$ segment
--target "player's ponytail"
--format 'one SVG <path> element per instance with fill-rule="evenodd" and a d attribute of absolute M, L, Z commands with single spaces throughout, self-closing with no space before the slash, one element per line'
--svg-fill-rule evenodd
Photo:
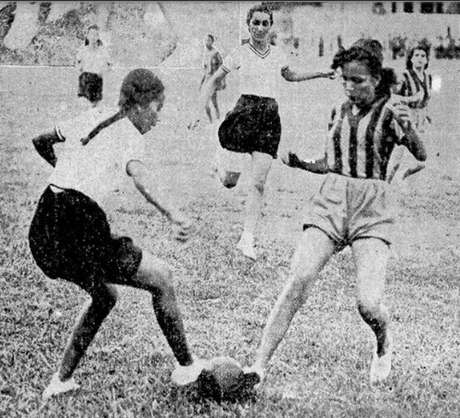
<path fill-rule="evenodd" d="M 88 144 L 93 138 L 105 128 L 125 117 L 130 109 L 137 105 L 146 106 L 159 97 L 164 91 L 164 86 L 160 79 L 149 70 L 145 69 L 135 69 L 129 73 L 124 79 L 120 91 L 119 105 L 120 109 L 117 113 L 100 123 L 89 133 L 87 137 L 81 139 L 81 143 L 84 145 Z"/>
<path fill-rule="evenodd" d="M 105 128 L 109 126 L 117 121 L 121 119 L 125 116 L 123 111 L 119 110 L 117 113 L 98 124 L 88 135 L 80 140 L 83 145 L 87 145 L 95 136 Z"/>

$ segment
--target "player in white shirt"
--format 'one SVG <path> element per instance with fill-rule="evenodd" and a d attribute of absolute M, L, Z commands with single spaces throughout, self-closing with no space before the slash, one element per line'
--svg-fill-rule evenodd
<path fill-rule="evenodd" d="M 221 145 L 228 156 L 233 152 L 251 154 L 251 181 L 244 225 L 244 229 L 237 247 L 246 256 L 252 259 L 257 258 L 254 242 L 254 235 L 263 204 L 264 186 L 274 158 L 276 158 L 281 135 L 281 125 L 276 98 L 284 80 L 291 81 L 300 81 L 333 76 L 333 71 L 312 73 L 310 72 L 295 72 L 286 65 L 288 59 L 279 47 L 270 45 L 269 35 L 273 22 L 272 12 L 266 5 L 256 5 L 247 12 L 247 23 L 250 36 L 249 41 L 238 47 L 225 58 L 222 65 L 203 87 L 201 91 L 199 111 L 202 112 L 216 88 L 229 72 L 238 70 L 241 95 L 233 110 L 228 113 L 219 128 L 218 136 Z M 220 167 L 216 169 L 224 187 L 232 188 L 236 185 L 241 173 L 238 167 Z M 195 128 L 202 116 L 197 116 L 190 126 Z"/>
<path fill-rule="evenodd" d="M 105 72 L 111 67 L 111 60 L 109 52 L 102 42 L 99 35 L 99 29 L 97 25 L 91 25 L 88 29 L 84 45 L 78 50 L 76 58 L 76 65 L 79 72 L 79 85 L 78 96 L 85 98 L 90 102 L 92 106 L 96 106 L 102 99 L 103 91 L 103 79 Z"/>
<path fill-rule="evenodd" d="M 172 374 L 172 379 L 178 386 L 195 381 L 202 369 L 203 361 L 194 360 L 189 350 L 168 264 L 135 245 L 130 237 L 114 235 L 103 208 L 105 200 L 113 191 L 119 188 L 127 175 L 131 178 L 133 186 L 177 228 L 177 239 L 186 240 L 190 232 L 191 222 L 175 208 L 159 196 L 150 172 L 142 162 L 144 157 L 144 135 L 155 125 L 165 97 L 163 84 L 150 70 L 137 69 L 130 72 L 122 83 L 118 110 L 110 112 L 97 108 L 92 108 L 73 120 L 60 124 L 51 132 L 34 138 L 33 143 L 39 154 L 54 167 L 47 186 L 40 199 L 30 227 L 29 238 L 30 249 L 38 266 L 51 279 L 60 278 L 78 285 L 91 296 L 91 301 L 85 305 L 66 346 L 60 366 L 43 394 L 44 398 L 79 388 L 72 376 L 75 370 L 102 323 L 116 303 L 117 297 L 115 285 L 125 285 L 149 291 L 152 295 L 153 308 L 160 326 L 179 364 Z M 64 142 L 63 154 L 57 159 L 52 146 L 59 142 Z"/>

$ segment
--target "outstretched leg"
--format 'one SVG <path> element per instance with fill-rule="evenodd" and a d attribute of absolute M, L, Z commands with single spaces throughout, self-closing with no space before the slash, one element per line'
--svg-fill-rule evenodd
<path fill-rule="evenodd" d="M 321 230 L 317 228 L 311 227 L 304 232 L 293 257 L 289 279 L 271 312 L 264 330 L 261 342 L 257 351 L 255 363 L 249 370 L 255 371 L 262 381 L 268 363 L 279 344 L 282 340 L 295 314 L 305 301 L 309 294 L 310 289 L 316 280 L 319 273 L 334 252 L 335 245 L 331 239 Z"/>
<path fill-rule="evenodd" d="M 173 373 L 172 379 L 178 384 L 183 385 L 192 382 L 197 378 L 203 367 L 202 361 L 194 361 L 189 349 L 181 315 L 177 302 L 170 268 L 165 262 L 151 255 L 151 254 L 143 250 L 142 260 L 137 273 L 132 277 L 119 283 L 148 291 L 152 294 L 152 302 L 154 311 L 159 325 L 179 365 Z"/>
<path fill-rule="evenodd" d="M 391 338 L 389 328 L 390 321 L 388 311 L 383 302 L 386 268 L 389 255 L 389 249 L 387 244 L 379 239 L 371 238 L 357 240 L 353 242 L 352 249 L 354 255 L 357 271 L 357 288 L 358 294 L 357 299 L 358 309 L 363 320 L 367 323 L 374 333 L 376 338 L 376 348 L 371 366 L 370 375 L 370 380 L 372 384 L 383 380 L 389 375 L 391 368 Z"/>
<path fill-rule="evenodd" d="M 258 221 L 261 215 L 263 204 L 263 199 L 266 180 L 272 164 L 273 158 L 268 154 L 257 152 L 252 152 L 252 161 L 251 176 L 248 194 L 248 201 L 246 206 L 246 210 L 243 234 L 237 246 L 247 257 L 255 260 L 257 256 L 254 246 L 254 236 Z"/>
<path fill-rule="evenodd" d="M 211 97 L 211 101 L 215 109 L 216 115 L 217 120 L 220 120 L 220 112 L 218 104 L 217 95 L 217 91 L 215 91 Z"/>

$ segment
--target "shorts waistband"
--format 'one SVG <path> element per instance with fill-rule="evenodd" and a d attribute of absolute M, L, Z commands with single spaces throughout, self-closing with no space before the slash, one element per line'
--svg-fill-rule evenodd
<path fill-rule="evenodd" d="M 53 184 L 49 184 L 49 188 L 53 193 L 58 194 L 66 191 L 67 189 L 62 188 Z"/>
<path fill-rule="evenodd" d="M 244 94 L 242 94 L 241 97 L 247 100 L 254 101 L 273 102 L 277 103 L 275 98 L 271 97 L 254 95 Z"/>

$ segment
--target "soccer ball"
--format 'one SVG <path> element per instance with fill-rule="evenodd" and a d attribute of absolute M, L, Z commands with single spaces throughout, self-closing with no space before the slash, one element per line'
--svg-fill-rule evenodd
<path fill-rule="evenodd" d="M 229 399 L 237 397 L 244 388 L 245 380 L 245 376 L 241 365 L 235 360 L 229 357 L 221 356 L 210 360 L 209 366 L 201 373 L 199 380 L 199 388 L 200 392 L 203 396 L 212 398 L 218 400 Z"/>

